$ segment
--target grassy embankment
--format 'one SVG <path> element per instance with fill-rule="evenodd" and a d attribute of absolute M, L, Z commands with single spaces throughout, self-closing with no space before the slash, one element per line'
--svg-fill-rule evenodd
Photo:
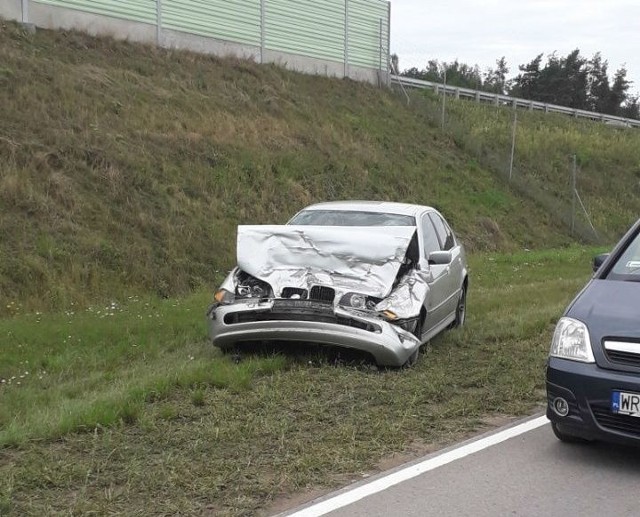
<path fill-rule="evenodd" d="M 554 247 L 570 243 L 566 223 L 549 207 L 508 187 L 493 165 L 508 162 L 510 136 L 509 111 L 463 103 L 449 114 L 472 131 L 441 134 L 437 117 L 438 103 L 418 94 L 409 107 L 399 95 L 356 83 L 295 74 L 276 67 L 161 50 L 72 33 L 40 31 L 30 35 L 12 23 L 2 23 L 0 37 L 0 271 L 1 310 L 6 314 L 9 301 L 31 310 L 60 309 L 134 295 L 175 296 L 219 282 L 221 272 L 233 264 L 236 223 L 280 223 L 309 202 L 349 198 L 393 199 L 435 205 L 442 210 L 472 250 Z M 544 179 L 546 192 L 566 205 L 567 178 L 563 171 L 571 154 L 578 151 L 584 163 L 579 185 L 588 205 L 597 208 L 596 224 L 606 238 L 623 231 L 635 207 L 640 143 L 640 132 L 623 132 L 596 125 L 585 126 L 568 119 L 523 113 L 516 164 L 531 177 Z M 476 148 L 496 156 L 496 162 L 488 163 L 471 151 Z M 601 178 L 614 178 L 616 189 L 608 189 Z"/>
<path fill-rule="evenodd" d="M 568 180 L 559 171 L 575 151 L 582 159 L 581 192 L 590 208 L 597 207 L 596 226 L 606 240 L 624 230 L 637 207 L 638 134 L 523 113 L 517 166 L 546 196 L 504 182 L 499 165 L 508 160 L 509 112 L 452 103 L 447 133 L 440 133 L 436 101 L 419 94 L 408 108 L 397 95 L 350 82 L 302 76 L 272 67 L 164 51 L 73 34 L 41 31 L 31 36 L 12 24 L 0 25 L 0 309 L 6 316 L 0 323 L 0 513 L 90 512 L 253 513 L 280 495 L 308 487 L 332 487 L 373 466 L 389 454 L 446 443 L 479 426 L 488 415 L 526 414 L 542 400 L 542 368 L 553 321 L 589 273 L 590 249 L 473 255 L 469 327 L 434 341 L 413 371 L 378 371 L 366 363 L 338 360 L 331 354 L 246 356 L 237 364 L 206 347 L 203 314 L 211 287 L 233 260 L 235 225 L 240 222 L 283 222 L 290 214 L 311 201 L 344 198 L 392 199 L 434 204 L 447 215 L 470 249 L 510 251 L 561 246 L 574 242 L 561 215 Z M 467 135 L 455 121 L 466 115 Z M 611 177 L 614 192 L 598 178 Z M 191 292 L 186 298 L 162 299 Z"/>
<path fill-rule="evenodd" d="M 485 425 L 492 417 L 522 415 L 540 407 L 543 396 L 543 366 L 554 321 L 589 274 L 592 249 L 571 248 L 561 251 L 521 252 L 514 254 L 476 254 L 472 259 L 472 288 L 470 292 L 468 326 L 435 339 L 422 353 L 417 367 L 409 370 L 378 370 L 369 363 L 315 351 L 276 355 L 245 354 L 238 363 L 213 351 L 205 342 L 201 313 L 207 295 L 194 295 L 180 301 L 132 300 L 124 304 L 61 314 L 21 315 L 0 322 L 3 344 L 0 377 L 11 379 L 0 387 L 0 513 L 11 510 L 17 515 L 63 512 L 86 513 L 246 515 L 256 513 L 284 495 L 311 488 L 326 489 L 356 479 L 393 453 L 417 454 L 451 442 Z"/>

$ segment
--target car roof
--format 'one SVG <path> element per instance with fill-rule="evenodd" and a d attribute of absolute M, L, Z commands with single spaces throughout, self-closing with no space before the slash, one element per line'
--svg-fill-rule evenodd
<path fill-rule="evenodd" d="M 354 200 L 350 201 L 341 201 L 318 203 L 304 208 L 303 210 L 332 210 L 355 211 L 363 211 L 377 213 L 386 213 L 391 214 L 415 216 L 425 211 L 434 210 L 432 207 L 420 205 L 381 201 L 363 201 Z"/>

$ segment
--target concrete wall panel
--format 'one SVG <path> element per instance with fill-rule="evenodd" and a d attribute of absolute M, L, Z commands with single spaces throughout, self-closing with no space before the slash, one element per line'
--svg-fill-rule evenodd
<path fill-rule="evenodd" d="M 22 4 L 21 0 L 0 0 L 0 17 L 9 20 L 22 21 Z"/>
<path fill-rule="evenodd" d="M 344 77 L 344 64 L 306 56 L 271 50 L 264 50 L 264 61 L 277 64 L 287 69 L 310 74 L 320 75 L 324 75 L 332 77 Z"/>
<path fill-rule="evenodd" d="M 260 61 L 260 47 L 221 40 L 168 29 L 163 29 L 160 43 L 162 47 L 189 50 L 200 53 L 211 54 L 219 56 L 230 56 Z"/>
<path fill-rule="evenodd" d="M 388 33 L 389 3 L 385 0 L 327 0 L 323 3 L 312 0 L 244 0 L 108 0 L 24 0 L 27 4 L 28 19 L 23 20 L 23 0 L 0 0 L 0 16 L 6 19 L 28 22 L 43 28 L 83 31 L 95 36 L 105 36 L 222 56 L 232 56 L 262 62 L 270 62 L 304 73 L 350 78 L 375 84 L 388 84 Z M 159 29 L 156 24 L 159 20 L 163 26 Z"/>
<path fill-rule="evenodd" d="M 70 9 L 32 2 L 29 4 L 30 21 L 39 27 L 51 29 L 78 30 L 86 32 L 94 36 L 109 36 L 130 41 L 148 43 L 155 43 L 157 38 L 155 25 L 126 20 Z"/>

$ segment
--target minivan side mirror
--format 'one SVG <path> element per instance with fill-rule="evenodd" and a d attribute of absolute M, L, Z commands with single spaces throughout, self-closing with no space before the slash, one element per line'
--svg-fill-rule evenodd
<path fill-rule="evenodd" d="M 427 261 L 431 265 L 446 265 L 451 263 L 452 259 L 452 255 L 450 251 L 434 251 L 429 253 Z"/>
<path fill-rule="evenodd" d="M 594 257 L 593 262 L 593 272 L 597 272 L 598 270 L 610 255 L 609 253 L 604 253 L 606 254 L 601 254 Z"/>

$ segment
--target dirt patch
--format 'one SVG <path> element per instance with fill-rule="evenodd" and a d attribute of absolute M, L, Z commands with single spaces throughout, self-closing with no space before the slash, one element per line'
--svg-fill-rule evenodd
<path fill-rule="evenodd" d="M 419 440 L 415 441 L 404 451 L 396 453 L 379 461 L 372 471 L 361 474 L 359 479 L 349 479 L 345 478 L 343 486 L 332 489 L 322 489 L 312 488 L 299 493 L 282 495 L 274 500 L 272 504 L 258 513 L 258 517 L 265 517 L 280 514 L 294 509 L 333 492 L 371 477 L 377 476 L 381 474 L 418 460 L 428 455 L 481 435 L 510 425 L 517 421 L 522 420 L 523 416 L 517 416 L 498 414 L 492 414 L 483 418 L 479 427 L 472 431 L 462 433 L 452 440 L 446 439 L 430 443 L 423 442 Z"/>

